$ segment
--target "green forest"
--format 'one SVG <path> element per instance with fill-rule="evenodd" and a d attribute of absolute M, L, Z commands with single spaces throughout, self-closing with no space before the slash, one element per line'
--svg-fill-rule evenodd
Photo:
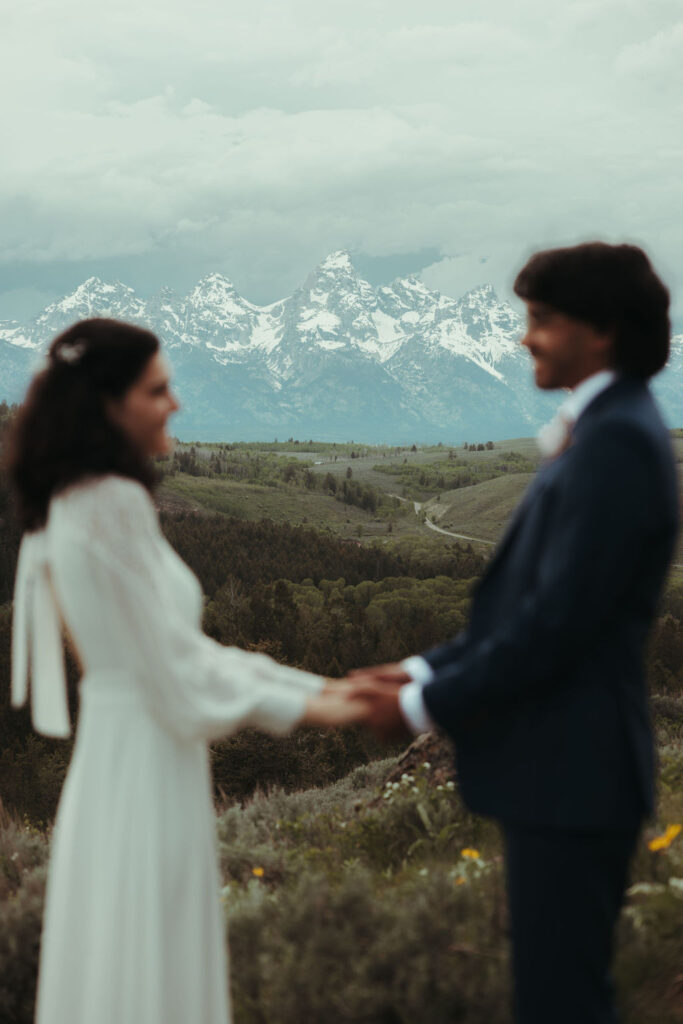
<path fill-rule="evenodd" d="M 507 1023 L 509 978 L 500 838 L 494 825 L 467 812 L 460 799 L 448 747 L 432 736 L 409 751 L 383 747 L 361 729 L 327 733 L 309 728 L 280 739 L 248 730 L 211 746 L 225 916 L 230 938 L 236 1024 L 315 1024 L 333 1020 L 373 1024 Z M 491 553 L 491 542 L 538 465 L 533 446 L 527 439 L 494 444 L 476 439 L 461 449 L 317 444 L 291 439 L 259 445 L 177 444 L 174 456 L 159 461 L 158 502 L 163 533 L 199 578 L 205 595 L 204 629 L 219 642 L 265 652 L 283 662 L 335 677 L 358 665 L 401 658 L 452 636 L 466 624 L 473 590 Z M 683 821 L 683 572 L 673 569 L 649 644 L 648 671 L 659 754 L 659 808 L 640 845 L 620 929 L 617 978 L 626 1024 L 672 1024 L 683 1019 L 680 950 L 683 939 L 683 839 L 673 827 Z M 5 480 L 0 479 L 0 998 L 0 1022 L 31 1021 L 50 828 L 73 744 L 34 735 L 27 712 L 9 709 L 12 586 L 20 537 Z M 473 536 L 468 542 L 430 529 L 426 518 L 446 514 L 455 531 Z M 77 667 L 67 658 L 72 716 L 78 714 Z M 0 403 L 0 428 L 14 410 Z M 675 438 L 680 461 L 683 438 Z"/>

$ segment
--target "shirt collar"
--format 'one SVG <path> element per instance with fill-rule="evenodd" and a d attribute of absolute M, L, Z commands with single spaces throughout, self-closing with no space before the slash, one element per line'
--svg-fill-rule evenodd
<path fill-rule="evenodd" d="M 594 399 L 616 381 L 618 374 L 615 370 L 606 369 L 597 372 L 581 381 L 571 392 L 560 407 L 561 412 L 571 420 L 576 421 Z"/>

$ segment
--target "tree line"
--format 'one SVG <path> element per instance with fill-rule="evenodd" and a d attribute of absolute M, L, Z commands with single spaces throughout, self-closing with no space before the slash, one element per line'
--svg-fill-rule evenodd
<path fill-rule="evenodd" d="M 337 676 L 356 666 L 401 658 L 452 636 L 465 626 L 472 592 L 486 562 L 468 545 L 434 543 L 431 538 L 412 538 L 385 544 L 362 545 L 308 528 L 191 512 L 172 512 L 159 517 L 166 537 L 199 578 L 206 597 L 204 629 L 219 642 L 267 652 L 281 661 L 327 675 Z M 13 515 L 7 484 L 0 475 L 0 796 L 6 806 L 36 822 L 51 822 L 72 747 L 71 742 L 49 740 L 33 733 L 28 710 L 10 711 L 11 602 L 20 532 Z M 265 737 L 249 730 L 211 746 L 216 792 L 237 800 L 247 797 L 256 787 L 276 783 L 291 788 L 326 783 L 382 752 L 371 737 L 359 730 L 334 735 L 306 729 L 289 738 Z M 652 691 L 674 697 L 683 696 L 683 583 L 671 584 L 667 590 L 649 646 L 648 671 Z M 407 486 L 420 486 L 420 472 L 431 487 L 448 470 L 467 470 L 450 456 L 428 466 L 401 467 Z M 340 480 L 330 473 L 317 475 L 316 485 L 342 500 L 362 501 L 367 493 L 351 475 Z M 504 452 L 499 459 L 478 463 L 481 471 L 503 464 L 516 473 L 527 469 L 523 456 Z M 67 654 L 68 690 L 73 721 L 77 715 L 77 667 Z M 310 467 L 296 462 L 290 482 L 303 481 Z M 255 456 L 246 464 L 248 472 L 270 472 L 269 455 L 262 471 Z M 16 409 L 0 402 L 0 429 Z M 276 478 L 289 460 L 276 464 Z"/>
<path fill-rule="evenodd" d="M 429 545 L 362 546 L 307 528 L 192 513 L 162 514 L 161 525 L 169 540 L 199 578 L 206 597 L 204 624 L 207 633 L 221 642 L 266 652 L 286 663 L 336 676 L 349 668 L 384 657 L 399 657 L 409 643 L 435 642 L 448 624 L 434 609 L 438 596 L 417 590 L 410 613 L 412 587 L 431 587 L 431 577 L 440 576 L 453 586 L 460 577 L 469 579 L 482 571 L 483 559 L 470 548 L 437 549 Z M 11 600 L 20 532 L 12 520 L 7 488 L 0 479 L 0 507 L 5 513 L 5 527 L 0 533 L 1 596 L 0 607 L 0 798 L 5 806 L 35 823 L 50 823 L 72 751 L 72 741 L 53 740 L 34 734 L 28 709 L 10 709 Z M 257 787 L 277 783 L 288 788 L 325 783 L 383 753 L 378 744 L 362 730 L 333 734 L 306 729 L 290 737 L 267 737 L 249 730 L 211 746 L 216 794 L 235 799 L 246 798 Z M 78 669 L 67 651 L 68 692 L 72 721 L 78 720 Z M 450 603 L 442 604 L 445 617 Z"/>
<path fill-rule="evenodd" d="M 211 450 L 206 458 L 193 444 L 188 449 L 175 452 L 171 458 L 158 460 L 161 477 L 174 476 L 180 472 L 195 477 L 222 478 L 227 480 L 272 487 L 295 487 L 307 491 L 326 494 L 345 504 L 354 506 L 375 515 L 380 508 L 388 512 L 398 510 L 400 502 L 370 484 L 353 480 L 352 467 L 347 468 L 343 477 L 339 478 L 329 471 L 323 473 L 314 471 L 310 462 L 262 452 L 217 451 Z M 353 451 L 350 458 L 359 457 Z"/>
<path fill-rule="evenodd" d="M 420 498 L 423 491 L 442 491 L 458 489 L 511 473 L 533 473 L 536 468 L 535 464 L 517 452 L 503 452 L 499 458 L 482 461 L 457 456 L 451 453 L 448 458 L 421 464 L 410 463 L 406 460 L 401 463 L 379 463 L 373 467 L 374 471 L 396 476 L 405 496 Z"/>

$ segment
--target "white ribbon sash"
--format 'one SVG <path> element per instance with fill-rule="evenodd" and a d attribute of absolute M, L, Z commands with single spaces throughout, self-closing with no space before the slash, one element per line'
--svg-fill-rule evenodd
<path fill-rule="evenodd" d="M 24 533 L 20 547 L 14 591 L 12 644 L 12 705 L 19 708 L 25 704 L 28 696 L 30 677 L 32 722 L 36 731 L 49 736 L 67 738 L 71 732 L 67 701 L 66 681 L 60 619 L 51 580 L 46 530 Z"/>

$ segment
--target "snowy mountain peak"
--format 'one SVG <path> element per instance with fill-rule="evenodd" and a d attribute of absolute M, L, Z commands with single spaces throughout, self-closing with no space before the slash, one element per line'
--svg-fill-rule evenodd
<path fill-rule="evenodd" d="M 395 341 L 396 332 L 392 326 L 378 320 L 378 297 L 372 286 L 357 274 L 348 251 L 340 250 L 330 254 L 315 269 L 292 297 L 292 315 L 285 317 L 286 325 L 283 335 L 283 344 L 286 349 L 304 344 L 309 350 L 315 348 L 328 351 L 362 352 L 368 357 L 382 361 L 388 358 L 388 349 L 383 339 L 389 337 Z"/>
<path fill-rule="evenodd" d="M 303 296 L 317 293 L 325 295 L 331 292 L 335 294 L 341 290 L 349 290 L 356 291 L 364 286 L 372 291 L 371 286 L 358 277 L 349 253 L 345 249 L 329 254 L 308 276 L 300 290 L 296 293 Z M 320 300 L 314 297 L 311 301 L 320 305 Z"/>
<path fill-rule="evenodd" d="M 411 308 L 433 306 L 440 300 L 440 294 L 429 289 L 420 278 L 414 275 L 403 278 L 398 278 L 390 285 L 380 289 L 380 293 L 385 296 L 387 301 L 396 300 Z"/>
<path fill-rule="evenodd" d="M 494 288 L 491 284 L 481 284 L 471 289 L 460 298 L 459 304 L 463 305 L 467 304 L 474 305 L 478 303 L 488 305 L 492 303 L 498 304 L 499 302 L 497 295 Z"/>
<path fill-rule="evenodd" d="M 211 272 L 200 279 L 196 287 L 209 287 L 213 286 L 235 288 L 230 278 L 227 277 L 219 272 Z"/>
<path fill-rule="evenodd" d="M 238 297 L 235 287 L 230 279 L 219 273 L 212 273 L 201 278 L 188 297 L 190 302 L 196 305 L 219 305 L 224 302 L 226 298 L 233 300 Z"/>
<path fill-rule="evenodd" d="M 394 281 L 391 287 L 395 289 L 399 288 L 407 292 L 412 292 L 417 294 L 430 295 L 436 295 L 424 283 L 417 275 L 410 275 L 404 278 L 399 278 Z"/>
<path fill-rule="evenodd" d="M 350 253 L 345 250 L 338 250 L 328 255 L 319 265 L 317 269 L 325 273 L 344 271 L 355 274 L 356 272 L 351 259 Z"/>
<path fill-rule="evenodd" d="M 522 325 L 522 317 L 506 302 L 499 300 L 493 288 L 489 283 L 470 290 L 452 306 L 451 317 L 476 345 L 479 355 L 489 364 L 493 366 L 506 358 L 512 358 L 517 361 L 524 358 L 519 346 L 519 341 Z"/>
<path fill-rule="evenodd" d="M 97 301 L 103 297 L 111 298 L 115 297 L 119 298 L 124 296 L 129 299 L 134 298 L 136 294 L 132 288 L 119 282 L 106 282 L 95 276 L 91 276 L 79 286 L 72 294 L 61 301 L 62 308 L 65 302 Z"/>
<path fill-rule="evenodd" d="M 59 331 L 64 329 L 76 320 L 97 317 L 118 317 L 125 320 L 139 320 L 144 316 L 145 305 L 132 288 L 119 282 L 110 283 L 93 276 L 89 278 L 76 288 L 74 292 L 51 304 L 33 320 L 33 330 L 35 335 L 42 336 L 41 341 L 45 344 Z"/>
<path fill-rule="evenodd" d="M 188 322 L 183 339 L 195 347 L 204 345 L 209 349 L 222 352 L 241 352 L 248 343 L 258 318 L 258 310 L 240 296 L 229 279 L 218 273 L 213 273 L 202 278 L 189 295 L 186 303 L 192 312 L 192 317 Z"/>
<path fill-rule="evenodd" d="M 38 356 L 56 335 L 79 319 L 105 315 L 147 326 L 159 336 L 173 366 L 185 410 L 178 418 L 179 436 L 255 439 L 283 434 L 329 438 L 348 436 L 350 422 L 356 436 L 402 443 L 406 440 L 526 436 L 551 416 L 558 401 L 534 389 L 529 357 L 519 344 L 524 319 L 488 285 L 477 286 L 457 300 L 432 290 L 414 274 L 377 289 L 357 273 L 347 250 L 329 254 L 292 295 L 262 308 L 240 296 L 230 279 L 219 273 L 207 274 L 184 299 L 166 287 L 144 302 L 130 287 L 92 277 L 26 324 L 0 321 L 0 399 L 21 400 Z M 669 366 L 655 386 L 673 425 L 679 425 L 683 376 L 683 336 L 673 338 Z"/>

